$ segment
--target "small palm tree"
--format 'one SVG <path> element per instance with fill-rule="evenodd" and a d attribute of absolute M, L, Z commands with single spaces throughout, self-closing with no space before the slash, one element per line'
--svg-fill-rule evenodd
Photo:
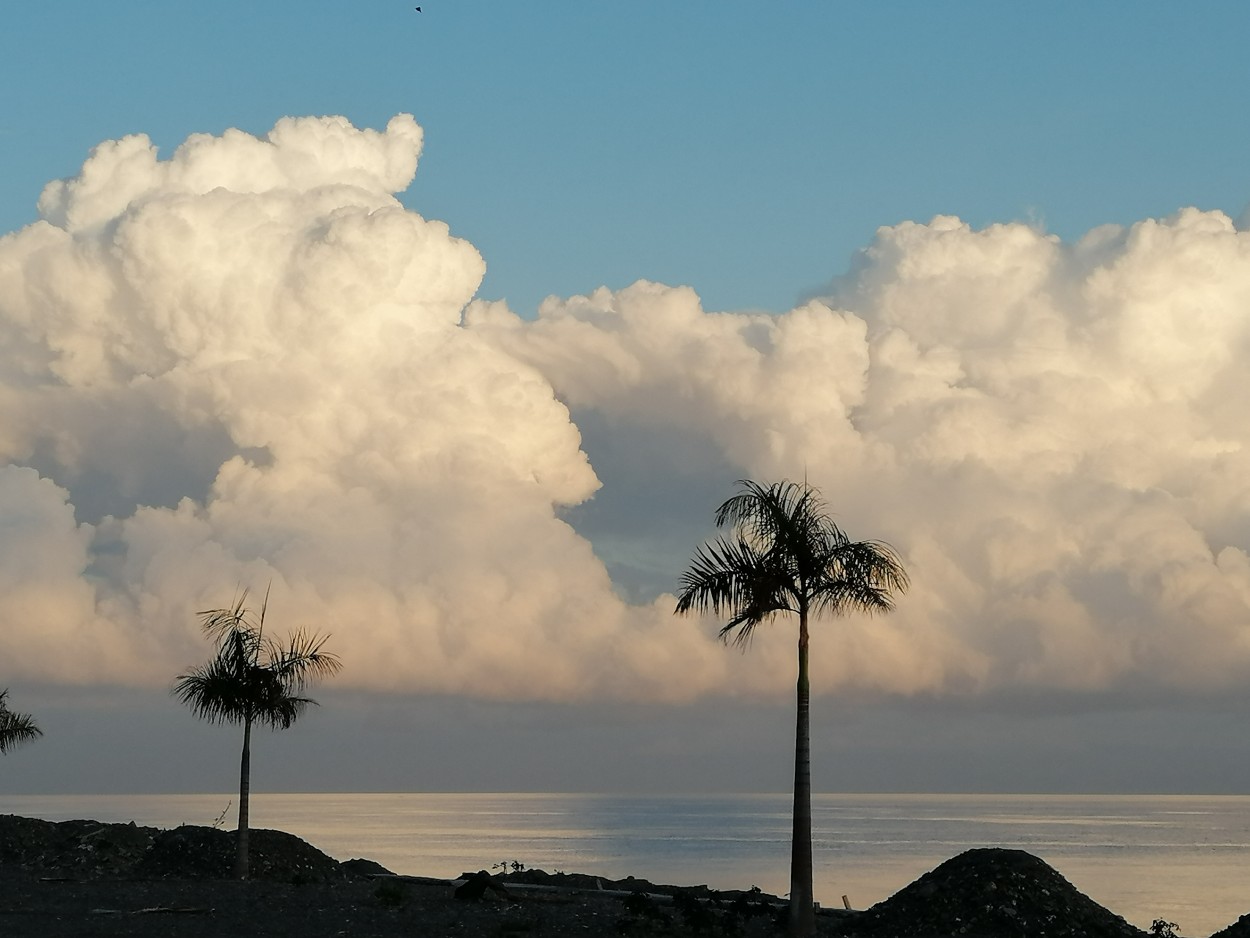
<path fill-rule="evenodd" d="M 882 612 L 893 608 L 893 592 L 905 590 L 909 581 L 898 557 L 890 546 L 875 541 L 852 541 L 829 517 L 816 489 L 784 480 L 765 487 L 753 481 L 739 481 L 740 492 L 724 502 L 716 512 L 716 527 L 731 529 L 731 537 L 721 537 L 700 547 L 682 578 L 676 613 L 707 612 L 729 616 L 719 635 L 745 648 L 757 626 L 784 612 L 798 617 L 798 675 L 789 933 L 796 936 L 809 936 L 815 929 L 811 840 L 809 617 L 823 613 L 838 615 L 853 611 Z"/>
<path fill-rule="evenodd" d="M 6 753 L 12 748 L 22 743 L 32 741 L 43 734 L 30 715 L 10 710 L 7 704 L 8 689 L 2 689 L 0 693 L 0 754 Z"/>
<path fill-rule="evenodd" d="M 288 729 L 309 705 L 317 702 L 301 694 L 312 680 L 338 673 L 341 665 L 337 657 L 322 650 L 327 637 L 298 631 L 280 645 L 264 633 L 268 591 L 257 616 L 245 606 L 248 591 L 244 590 L 231 607 L 200 612 L 204 632 L 217 646 L 216 654 L 208 664 L 194 667 L 178 677 L 171 692 L 197 716 L 212 723 L 242 724 L 244 733 L 241 759 L 237 841 L 236 874 L 241 880 L 248 877 L 248 845 L 251 738 L 252 724 L 266 725 L 274 729 Z"/>

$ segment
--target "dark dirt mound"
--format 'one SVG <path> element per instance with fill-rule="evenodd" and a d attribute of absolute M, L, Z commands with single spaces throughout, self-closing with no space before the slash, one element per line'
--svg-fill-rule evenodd
<path fill-rule="evenodd" d="M 234 874 L 235 832 L 188 825 L 169 830 L 83 820 L 53 822 L 0 814 L 0 866 L 14 866 L 42 876 L 81 879 L 230 879 Z M 291 883 L 319 883 L 386 871 L 375 863 L 366 871 L 341 864 L 294 835 L 280 831 L 258 829 L 250 831 L 249 854 L 252 879 Z"/>
<path fill-rule="evenodd" d="M 187 825 L 171 830 L 157 833 L 149 849 L 135 868 L 134 875 L 144 878 L 228 879 L 233 875 L 236 854 L 235 833 L 208 827 Z M 300 883 L 319 883 L 343 878 L 349 874 L 341 864 L 294 835 L 277 830 L 255 829 L 249 832 L 249 876 L 254 879 Z"/>
<path fill-rule="evenodd" d="M 127 824 L 104 824 L 88 820 L 55 822 L 0 814 L 0 865 L 12 865 L 49 875 L 59 875 L 77 878 L 91 878 L 125 876 L 143 858 L 158 833 L 158 829 Z"/>
<path fill-rule="evenodd" d="M 1234 923 L 1214 934 L 1211 938 L 1250 938 L 1250 914 L 1242 916 Z"/>
<path fill-rule="evenodd" d="M 967 936 L 973 938 L 1141 938 L 1147 934 L 1084 895 L 1045 862 L 1021 850 L 997 848 L 973 849 L 948 860 L 890 898 L 846 920 L 840 935 L 900 938 L 931 938 L 935 936 Z"/>

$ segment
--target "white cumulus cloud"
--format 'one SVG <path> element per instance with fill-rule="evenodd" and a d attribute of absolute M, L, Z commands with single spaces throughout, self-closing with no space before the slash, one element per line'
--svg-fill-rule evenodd
<path fill-rule="evenodd" d="M 1188 692 L 1236 687 L 1250 677 L 1250 430 L 1250 237 L 1222 213 L 1193 211 L 1094 231 L 1072 245 L 1020 223 L 974 230 L 954 217 L 883 228 L 828 291 L 779 316 L 707 311 L 690 288 L 651 283 L 546 301 L 533 321 L 474 296 L 486 268 L 474 247 L 397 202 L 417 170 L 423 133 L 403 114 L 376 132 L 333 118 L 284 119 L 263 139 L 235 131 L 190 137 L 166 160 L 140 135 L 100 145 L 75 177 L 46 187 L 39 222 L 0 238 L 0 606 L 6 678 L 159 685 L 207 653 L 194 613 L 273 583 L 274 624 L 332 630 L 350 687 L 519 699 L 688 699 L 709 693 L 790 692 L 794 634 L 784 623 L 764 631 L 746 657 L 718 647 L 710 621 L 674 619 L 671 591 L 696 539 L 672 552 L 675 529 L 703 531 L 734 477 L 811 479 L 852 536 L 889 540 L 905 557 L 914 585 L 891 616 L 820 624 L 813 646 L 817 688 L 962 695 L 1013 688 L 1113 693 L 1132 687 Z M 627 590 L 609 574 L 628 553 L 653 579 Z"/>
<path fill-rule="evenodd" d="M 1221 213 L 1184 210 L 1172 218 L 1097 230 L 1071 246 L 1021 223 L 976 230 L 950 216 L 883 229 L 827 295 L 780 316 L 704 312 L 692 291 L 649 283 L 546 303 L 535 322 L 523 321 L 498 304 L 475 302 L 466 321 L 543 372 L 575 413 L 608 413 L 630 427 L 676 426 L 670 440 L 712 440 L 727 462 L 754 478 L 807 477 L 820 486 L 851 535 L 888 540 L 906 556 L 915 585 L 889 619 L 843 621 L 816 639 L 813 653 L 825 687 L 857 686 L 903 693 L 963 693 L 1017 686 L 1088 691 L 1142 687 L 1194 690 L 1235 687 L 1250 677 L 1250 496 L 1250 427 L 1243 415 L 1250 389 L 1250 238 Z"/>
<path fill-rule="evenodd" d="M 43 220 L 0 241 L 2 459 L 11 466 L 0 482 L 7 548 L 40 574 L 22 576 L 0 653 L 19 673 L 54 679 L 161 682 L 208 652 L 195 630 L 195 611 L 228 603 L 239 585 L 261 590 L 272 580 L 275 623 L 330 629 L 347 666 L 342 681 L 360 686 L 542 699 L 602 693 L 686 698 L 718 681 L 717 657 L 687 653 L 711 644 L 694 623 L 674 627 L 667 608 L 623 604 L 588 545 L 556 513 L 591 496 L 599 484 L 566 409 L 537 370 L 460 327 L 460 317 L 485 272 L 481 256 L 444 225 L 403 209 L 394 196 L 415 173 L 422 135 L 412 118 L 400 116 L 381 133 L 357 130 L 340 119 L 282 120 L 264 140 L 237 132 L 190 138 L 166 161 L 141 136 L 101 145 L 74 179 L 49 185 L 42 201 Z"/>

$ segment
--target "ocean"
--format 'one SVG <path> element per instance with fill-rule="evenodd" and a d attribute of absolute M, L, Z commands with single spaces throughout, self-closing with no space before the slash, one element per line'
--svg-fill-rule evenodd
<path fill-rule="evenodd" d="M 975 846 L 1019 847 L 1043 859 L 1091 898 L 1145 930 L 1158 918 L 1177 923 L 1179 935 L 1204 938 L 1250 911 L 1250 796 L 895 795 L 829 794 L 812 797 L 816 899 L 826 906 L 841 906 L 843 895 L 858 910 L 885 899 L 946 859 Z M 772 794 L 717 795 L 483 794 L 426 793 L 280 794 L 255 793 L 252 798 L 251 824 L 293 832 L 335 858 L 368 857 L 399 873 L 448 877 L 505 863 L 621 878 L 632 875 L 658 882 L 726 888 L 757 886 L 776 895 L 788 892 L 790 797 Z M 58 820 L 84 817 L 162 827 L 189 824 L 234 826 L 235 794 L 0 796 L 0 812 Z"/>

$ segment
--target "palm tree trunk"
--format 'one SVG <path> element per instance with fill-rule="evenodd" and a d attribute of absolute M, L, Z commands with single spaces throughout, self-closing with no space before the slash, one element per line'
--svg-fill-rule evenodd
<path fill-rule="evenodd" d="M 810 763 L 810 687 L 809 683 L 807 610 L 802 608 L 799 615 L 799 634 L 794 795 L 790 895 L 788 934 L 794 938 L 804 938 L 813 934 L 815 929 L 813 883 L 812 834 Z"/>
<path fill-rule="evenodd" d="M 249 872 L 249 805 L 250 783 L 250 742 L 252 721 L 249 715 L 244 721 L 244 738 L 241 759 L 238 822 L 236 837 L 237 852 L 235 873 L 238 879 L 247 879 Z"/>

